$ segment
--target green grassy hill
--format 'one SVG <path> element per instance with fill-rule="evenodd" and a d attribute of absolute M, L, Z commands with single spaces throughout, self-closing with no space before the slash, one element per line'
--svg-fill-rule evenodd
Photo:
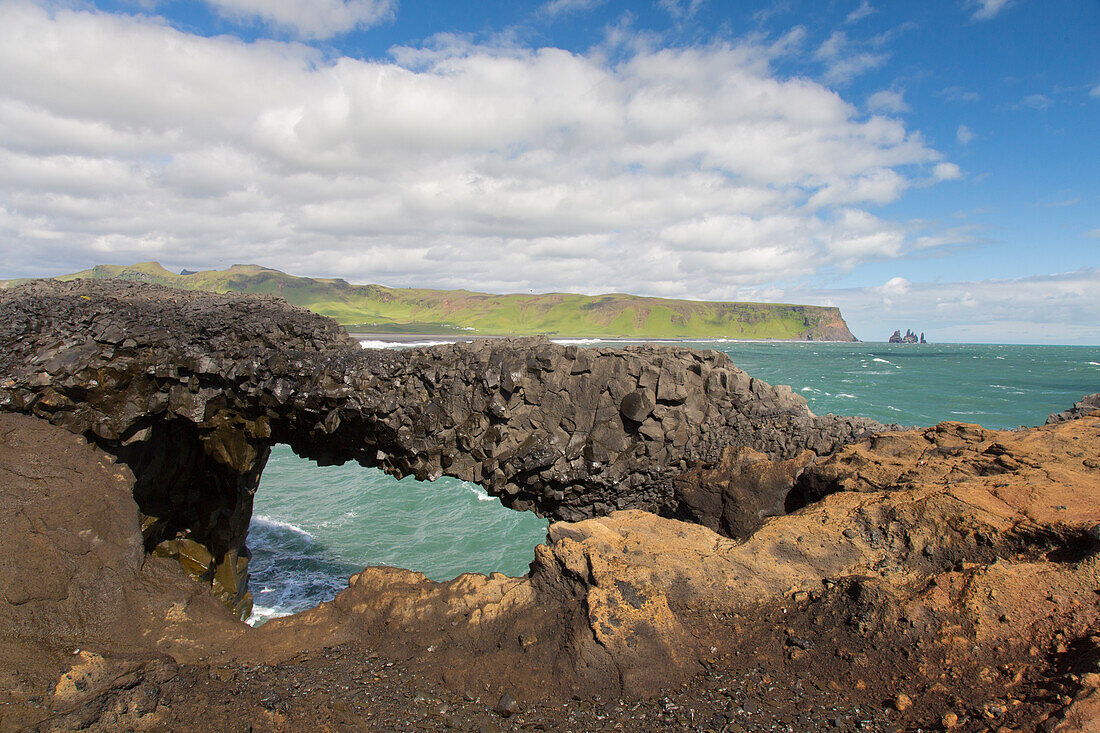
<path fill-rule="evenodd" d="M 223 271 L 213 270 L 176 274 L 153 262 L 129 266 L 102 265 L 58 279 L 113 277 L 144 281 L 186 289 L 273 294 L 318 313 L 332 317 L 353 332 L 494 335 L 549 335 L 586 337 L 689 338 L 855 340 L 837 308 L 784 304 L 688 301 L 615 294 L 593 296 L 559 293 L 531 295 L 495 295 L 461 290 L 451 291 L 350 284 L 341 279 L 300 278 L 256 265 L 235 265 Z"/>

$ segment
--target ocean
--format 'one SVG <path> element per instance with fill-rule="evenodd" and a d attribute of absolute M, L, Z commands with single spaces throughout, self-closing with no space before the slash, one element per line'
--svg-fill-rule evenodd
<path fill-rule="evenodd" d="M 250 624 L 303 610 L 335 596 L 352 574 L 369 565 L 387 565 L 419 571 L 432 580 L 446 580 L 465 572 L 523 574 L 533 558 L 533 548 L 545 539 L 547 523 L 532 514 L 509 510 L 478 486 L 447 477 L 429 483 L 407 478 L 399 481 L 379 471 L 352 464 L 322 468 L 276 445 L 257 492 L 247 543 L 253 554 L 250 569 L 255 608 Z M 947 420 L 974 422 L 994 429 L 1043 424 L 1048 414 L 1067 408 L 1086 394 L 1100 391 L 1100 347 L 941 344 L 905 345 L 878 343 L 753 342 L 680 342 L 687 347 L 724 351 L 748 374 L 774 384 L 787 384 L 806 398 L 813 412 L 865 416 L 889 423 L 924 426 Z M 410 345 L 364 342 L 367 347 L 405 348 Z M 569 340 L 580 345 L 603 345 L 595 340 Z"/>

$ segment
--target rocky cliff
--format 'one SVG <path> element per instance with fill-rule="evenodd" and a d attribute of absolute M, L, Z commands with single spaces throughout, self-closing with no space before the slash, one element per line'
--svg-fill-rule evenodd
<path fill-rule="evenodd" d="M 362 352 L 334 324 L 274 299 L 182 293 L 140 285 L 31 283 L 0 295 L 0 406 L 0 435 L 0 730 L 550 729 L 555 730 L 1000 730 L 1095 731 L 1100 707 L 1100 415 L 1094 395 L 1040 428 L 997 432 L 961 422 L 902 432 L 853 418 L 814 417 L 794 394 L 747 377 L 720 355 L 670 349 L 582 350 L 536 341 L 502 342 L 399 353 Z M 398 568 L 364 568 L 330 604 L 252 630 L 234 617 L 247 604 L 245 535 L 252 495 L 270 444 L 281 441 L 320 461 L 352 460 L 427 477 L 440 470 L 479 480 L 509 503 L 559 517 L 525 577 L 466 575 L 442 584 Z"/>
<path fill-rule="evenodd" d="M 435 730 L 802 730 L 996 730 L 1093 731 L 1100 712 L 1100 491 L 1100 411 L 1040 428 L 1009 432 L 956 423 L 866 440 L 843 449 L 815 469 L 834 489 L 798 512 L 774 518 L 741 542 L 724 538 L 705 528 L 635 510 L 553 527 L 526 577 L 465 575 L 443 584 L 397 568 L 365 568 L 331 604 L 251 630 L 171 561 L 142 554 L 134 474 L 95 445 L 35 417 L 0 414 L 0 680 L 0 730 Z"/>
<path fill-rule="evenodd" d="M 555 345 L 544 339 L 493 340 L 401 352 L 363 350 L 333 322 L 275 298 L 182 291 L 144 284 L 110 281 L 40 282 L 0 292 L 0 370 L 0 408 L 37 415 L 93 440 L 135 472 L 147 547 L 188 560 L 200 575 L 212 575 L 229 601 L 245 608 L 245 539 L 253 495 L 272 444 L 283 443 L 324 465 L 351 461 L 426 480 L 445 474 L 481 484 L 511 507 L 571 521 L 633 507 L 672 516 L 697 516 L 705 508 L 696 501 L 688 509 L 677 489 L 686 473 L 719 463 L 723 449 L 742 446 L 782 460 L 807 452 L 822 455 L 883 426 L 867 419 L 813 416 L 802 397 L 748 376 L 722 354 L 667 347 L 604 350 Z M 728 502 L 707 502 L 705 511 L 734 512 Z"/>

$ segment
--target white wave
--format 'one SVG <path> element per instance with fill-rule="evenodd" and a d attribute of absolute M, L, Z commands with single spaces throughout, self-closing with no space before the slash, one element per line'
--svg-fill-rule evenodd
<path fill-rule="evenodd" d="M 889 361 L 881 358 L 875 357 L 874 356 L 873 361 L 876 362 L 889 364 L 893 363 Z"/>
<path fill-rule="evenodd" d="M 429 341 L 392 342 L 377 340 L 360 340 L 360 344 L 362 348 L 377 349 L 399 349 L 425 347 L 445 345 L 461 341 L 465 342 L 468 339 L 454 339 L 456 340 L 441 341 L 437 340 Z"/>
<path fill-rule="evenodd" d="M 462 482 L 464 487 L 476 495 L 479 501 L 492 501 L 496 498 L 488 494 L 483 487 L 466 481 Z"/>
<path fill-rule="evenodd" d="M 354 511 L 348 511 L 337 517 L 320 522 L 318 526 L 322 528 L 339 528 L 343 527 L 353 520 L 359 517 L 359 513 Z"/>
<path fill-rule="evenodd" d="M 458 338 L 451 340 L 440 340 L 406 342 L 398 345 L 400 346 L 412 348 L 429 347 L 453 344 L 454 343 L 468 343 L 472 340 L 465 338 Z"/>
<path fill-rule="evenodd" d="M 893 411 L 900 412 L 902 412 L 902 410 L 891 405 L 887 405 L 887 408 Z"/>
<path fill-rule="evenodd" d="M 1100 366 L 1100 362 L 1090 361 L 1089 364 L 1090 365 L 1096 366 Z"/>
<path fill-rule="evenodd" d="M 821 391 L 817 389 L 810 387 L 804 387 L 800 390 L 803 392 L 807 392 L 820 393 Z"/>
<path fill-rule="evenodd" d="M 288 530 L 301 535 L 311 541 L 313 540 L 312 535 L 306 530 L 298 526 L 291 523 L 279 520 L 263 515 L 256 515 L 252 518 L 252 522 L 267 528 L 276 528 Z"/>
<path fill-rule="evenodd" d="M 603 340 L 595 338 L 576 338 L 574 339 L 564 338 L 558 339 L 551 339 L 552 342 L 561 345 L 588 345 L 600 343 Z"/>
<path fill-rule="evenodd" d="M 962 415 L 973 415 L 978 414 L 977 412 L 973 411 L 951 411 L 950 410 L 951 414 Z"/>
<path fill-rule="evenodd" d="M 834 397 L 840 398 L 857 399 L 856 395 L 845 393 L 837 393 Z"/>
<path fill-rule="evenodd" d="M 272 619 L 291 615 L 292 612 L 276 608 L 270 608 L 254 604 L 252 613 L 246 621 L 250 626 L 257 627 Z"/>

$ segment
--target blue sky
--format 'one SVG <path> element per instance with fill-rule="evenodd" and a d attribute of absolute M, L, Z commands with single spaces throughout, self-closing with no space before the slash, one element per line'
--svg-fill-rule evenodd
<path fill-rule="evenodd" d="M 170 268 L 206 268 L 248 261 L 302 274 L 402 286 L 459 287 L 497 292 L 627 292 L 674 297 L 839 304 L 856 334 L 871 341 L 911 326 L 936 340 L 1100 344 L 1100 1 L 995 0 L 772 2 L 554 0 L 418 3 L 389 0 L 149 0 L 38 2 L 0 0 L 0 278 L 58 274 L 97 264 L 158 260 Z"/>

